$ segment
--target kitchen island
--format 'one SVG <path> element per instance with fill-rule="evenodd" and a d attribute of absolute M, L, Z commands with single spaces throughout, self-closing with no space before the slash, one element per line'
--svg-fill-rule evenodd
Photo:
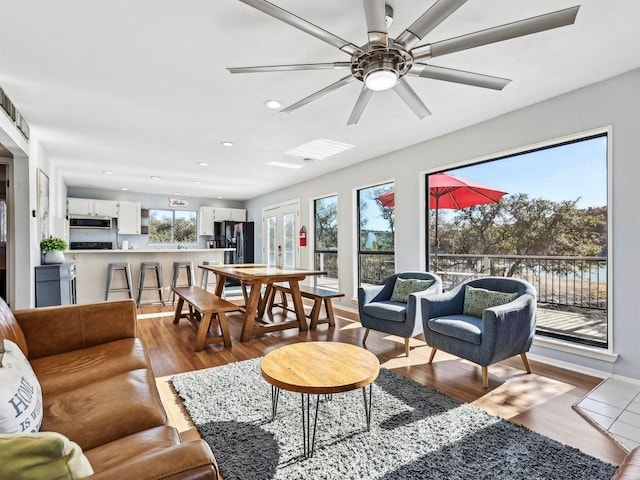
<path fill-rule="evenodd" d="M 133 282 L 134 298 L 138 291 L 138 282 L 141 262 L 158 262 L 162 264 L 164 295 L 165 302 L 169 300 L 173 263 L 175 261 L 192 261 L 195 269 L 196 284 L 199 285 L 202 272 L 198 267 L 203 261 L 207 261 L 224 263 L 224 252 L 236 250 L 229 248 L 201 249 L 195 248 L 162 248 L 158 249 L 133 249 L 123 250 L 119 249 L 101 250 L 70 250 L 65 252 L 65 261 L 76 263 L 77 303 L 90 303 L 104 301 L 107 281 L 107 265 L 112 262 L 130 262 Z M 142 303 L 158 301 L 157 293 L 152 290 L 145 290 L 142 296 Z M 125 276 L 117 274 L 114 278 L 113 288 L 126 288 Z M 109 295 L 109 300 L 128 298 L 127 292 L 114 292 Z M 145 286 L 154 285 L 155 277 L 150 269 L 146 275 Z M 178 283 L 182 284 L 186 283 L 186 275 L 183 268 Z M 210 276 L 210 282 L 214 277 Z"/>

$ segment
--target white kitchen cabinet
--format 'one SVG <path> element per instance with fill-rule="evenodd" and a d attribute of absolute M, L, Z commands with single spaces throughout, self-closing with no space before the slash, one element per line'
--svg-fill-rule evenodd
<path fill-rule="evenodd" d="M 67 198 L 67 215 L 98 216 L 113 218 L 117 218 L 118 214 L 118 202 L 109 200 L 88 199 L 80 198 Z"/>
<path fill-rule="evenodd" d="M 231 220 L 231 208 L 215 207 L 215 210 L 214 219 L 216 222 L 227 221 Z"/>
<path fill-rule="evenodd" d="M 114 201 L 106 200 L 99 200 L 95 199 L 97 200 L 93 200 L 93 214 L 97 216 L 101 216 L 113 218 L 117 218 L 118 214 L 118 202 Z"/>
<path fill-rule="evenodd" d="M 198 223 L 199 235 L 214 235 L 215 207 L 202 206 L 199 210 L 199 221 Z"/>
<path fill-rule="evenodd" d="M 231 211 L 231 220 L 234 221 L 241 222 L 245 222 L 247 218 L 247 214 L 246 209 L 240 209 L 232 208 Z"/>
<path fill-rule="evenodd" d="M 117 230 L 118 234 L 141 234 L 141 203 L 137 202 L 121 202 L 117 202 Z"/>
<path fill-rule="evenodd" d="M 67 215 L 92 215 L 92 199 L 74 198 L 67 198 Z"/>

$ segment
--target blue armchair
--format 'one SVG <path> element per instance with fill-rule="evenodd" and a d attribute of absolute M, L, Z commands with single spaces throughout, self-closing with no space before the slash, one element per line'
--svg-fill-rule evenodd
<path fill-rule="evenodd" d="M 420 299 L 426 296 L 442 293 L 442 281 L 437 275 L 426 272 L 405 272 L 389 276 L 379 285 L 374 286 L 360 287 L 358 291 L 358 303 L 361 325 L 366 328 L 363 340 L 364 345 L 371 329 L 405 338 L 405 354 L 409 357 L 409 339 L 422 332 L 422 326 L 420 314 Z M 397 278 L 403 279 L 428 280 L 434 282 L 424 290 L 409 294 L 405 302 L 391 299 L 393 294 Z"/>
<path fill-rule="evenodd" d="M 427 345 L 432 348 L 429 362 L 431 364 L 437 350 L 442 350 L 482 366 L 482 388 L 488 388 L 488 366 L 515 355 L 520 355 L 527 372 L 532 373 L 525 353 L 530 349 L 535 330 L 536 296 L 535 288 L 528 282 L 518 279 L 503 277 L 487 277 L 468 281 L 448 292 L 435 296 L 422 298 L 422 317 L 424 334 Z M 465 302 L 466 286 L 490 291 L 488 292 L 470 290 Z"/>

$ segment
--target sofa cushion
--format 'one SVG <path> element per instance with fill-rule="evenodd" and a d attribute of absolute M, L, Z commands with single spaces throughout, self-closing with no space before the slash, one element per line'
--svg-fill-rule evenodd
<path fill-rule="evenodd" d="M 5 339 L 10 340 L 18 345 L 27 358 L 29 354 L 25 336 L 12 311 L 4 301 L 4 300 L 0 298 L 0 342 Z"/>
<path fill-rule="evenodd" d="M 428 320 L 428 328 L 433 331 L 443 335 L 478 345 L 481 343 L 482 335 L 482 319 L 475 316 L 467 315 L 452 315 L 434 318 Z"/>
<path fill-rule="evenodd" d="M 54 432 L 42 432 L 29 434 L 0 434 L 0 478 L 19 480 L 35 480 L 48 479 L 53 480 L 80 479 L 94 474 L 91 465 L 79 446 L 62 435 Z"/>
<path fill-rule="evenodd" d="M 389 301 L 407 303 L 409 295 L 413 293 L 425 290 L 431 286 L 434 282 L 433 280 L 411 279 L 405 279 L 398 276 L 395 281 L 393 291 Z"/>
<path fill-rule="evenodd" d="M 41 384 L 42 390 L 45 396 L 61 390 L 72 389 L 85 384 L 89 381 L 95 381 L 107 378 L 117 374 L 150 366 L 144 347 L 138 338 L 128 338 L 121 340 L 115 341 L 96 346 L 50 356 L 38 358 L 31 361 L 32 367 Z"/>
<path fill-rule="evenodd" d="M 373 317 L 385 320 L 400 322 L 404 322 L 406 319 L 406 314 L 407 304 L 402 302 L 382 301 L 380 302 L 374 302 L 364 305 L 363 308 L 364 313 Z"/>
<path fill-rule="evenodd" d="M 109 378 L 93 381 L 89 377 L 84 385 L 44 396 L 44 416 L 42 426 L 43 430 L 60 432 L 77 443 L 85 451 L 137 432 L 165 424 L 166 416 L 160 401 L 152 372 L 147 369 L 139 369 L 115 375 Z"/>
<path fill-rule="evenodd" d="M 108 470 L 128 461 L 156 451 L 162 450 L 181 443 L 178 432 L 172 427 L 165 425 L 132 434 L 114 441 L 86 451 L 85 453 L 96 473 Z"/>
<path fill-rule="evenodd" d="M 39 430 L 43 417 L 43 400 L 42 391 L 37 378 L 24 354 L 17 344 L 8 339 L 0 341 L 0 433 L 12 433 L 35 432 Z"/>
<path fill-rule="evenodd" d="M 519 297 L 519 292 L 511 293 L 501 292 L 467 286 L 465 288 L 463 311 L 463 314 L 468 315 L 472 315 L 481 318 L 485 309 L 509 303 Z"/>

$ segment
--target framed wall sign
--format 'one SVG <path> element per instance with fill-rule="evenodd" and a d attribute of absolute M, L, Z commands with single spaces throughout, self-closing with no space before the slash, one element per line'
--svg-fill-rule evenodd
<path fill-rule="evenodd" d="M 38 213 L 38 218 L 40 234 L 40 239 L 43 240 L 50 236 L 49 225 L 49 178 L 42 170 L 38 168 L 37 177 L 38 205 L 37 203 Z"/>

